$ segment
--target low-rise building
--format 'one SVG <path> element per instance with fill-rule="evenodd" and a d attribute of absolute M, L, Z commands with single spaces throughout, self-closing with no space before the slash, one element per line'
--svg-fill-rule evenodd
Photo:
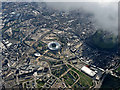
<path fill-rule="evenodd" d="M 80 69 L 87 74 L 92 77 L 96 75 L 96 72 L 95 72 L 89 68 L 85 66 L 84 66 Z"/>

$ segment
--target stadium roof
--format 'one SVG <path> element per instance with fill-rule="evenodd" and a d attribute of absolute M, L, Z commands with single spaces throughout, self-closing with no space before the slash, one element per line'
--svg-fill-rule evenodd
<path fill-rule="evenodd" d="M 52 42 L 48 43 L 48 48 L 51 50 L 58 50 L 59 49 L 61 45 L 57 42 Z"/>
<path fill-rule="evenodd" d="M 89 68 L 85 66 L 84 65 L 81 69 L 82 71 L 89 75 L 93 77 L 96 73 Z"/>

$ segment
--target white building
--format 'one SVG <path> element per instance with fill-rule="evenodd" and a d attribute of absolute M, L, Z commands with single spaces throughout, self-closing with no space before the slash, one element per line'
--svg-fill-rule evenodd
<path fill-rule="evenodd" d="M 37 57 L 41 56 L 41 54 L 39 53 L 35 53 L 33 54 Z"/>
<path fill-rule="evenodd" d="M 8 42 L 7 47 L 9 47 L 13 44 L 11 43 L 9 43 Z"/>
<path fill-rule="evenodd" d="M 48 48 L 51 50 L 58 50 L 59 49 L 61 45 L 57 42 L 52 42 L 48 43 Z"/>
<path fill-rule="evenodd" d="M 95 72 L 89 68 L 85 66 L 84 65 L 81 69 L 81 71 L 82 71 L 89 75 L 93 77 L 94 75 L 95 77 L 96 72 Z"/>

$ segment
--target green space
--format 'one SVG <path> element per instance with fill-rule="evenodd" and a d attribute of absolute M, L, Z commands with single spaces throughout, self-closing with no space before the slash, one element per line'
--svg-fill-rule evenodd
<path fill-rule="evenodd" d="M 67 74 L 63 76 L 65 82 L 71 86 L 71 84 L 72 86 L 75 81 L 73 79 L 75 78 L 68 72 Z"/>
<path fill-rule="evenodd" d="M 78 73 L 80 77 L 81 85 L 85 85 L 86 84 L 90 86 L 92 86 L 93 85 L 92 80 L 92 78 L 91 78 L 85 74 L 81 72 L 74 68 L 71 69 Z"/>
<path fill-rule="evenodd" d="M 75 82 L 75 84 L 72 88 L 76 89 L 81 88 L 86 88 L 86 90 L 89 88 L 88 84 L 84 82 L 85 81 L 80 79 L 76 84 Z"/>
<path fill-rule="evenodd" d="M 74 71 L 70 70 L 69 72 L 77 81 L 78 77 L 78 76 Z"/>
<path fill-rule="evenodd" d="M 72 68 L 72 66 L 67 64 L 68 69 L 69 68 Z"/>
<path fill-rule="evenodd" d="M 120 66 L 115 70 L 113 71 L 118 74 L 119 77 L 120 75 Z"/>
<path fill-rule="evenodd" d="M 37 85 L 38 89 L 39 88 L 45 84 L 45 82 L 44 81 L 40 81 L 39 78 L 37 81 L 36 79 Z"/>
<path fill-rule="evenodd" d="M 21 83 L 33 80 L 31 77 L 30 79 L 26 79 L 22 81 L 19 82 Z"/>
<path fill-rule="evenodd" d="M 120 65 L 117 69 L 117 70 L 120 74 Z"/>
<path fill-rule="evenodd" d="M 59 77 L 66 71 L 67 71 L 68 68 L 64 65 L 63 65 L 61 66 L 60 66 L 53 68 L 52 73 L 54 75 L 57 77 Z"/>
<path fill-rule="evenodd" d="M 88 88 L 89 86 L 88 82 L 86 81 L 84 80 L 86 79 L 80 78 L 81 79 L 77 82 L 83 87 Z"/>

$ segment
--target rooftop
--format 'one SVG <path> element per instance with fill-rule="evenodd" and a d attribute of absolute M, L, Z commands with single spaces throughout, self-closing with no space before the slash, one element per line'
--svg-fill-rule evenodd
<path fill-rule="evenodd" d="M 48 48 L 51 50 L 58 50 L 59 49 L 61 45 L 57 42 L 52 42 L 48 43 Z"/>
<path fill-rule="evenodd" d="M 96 73 L 87 67 L 85 66 L 84 65 L 81 69 L 82 71 L 91 76 L 94 76 Z"/>

